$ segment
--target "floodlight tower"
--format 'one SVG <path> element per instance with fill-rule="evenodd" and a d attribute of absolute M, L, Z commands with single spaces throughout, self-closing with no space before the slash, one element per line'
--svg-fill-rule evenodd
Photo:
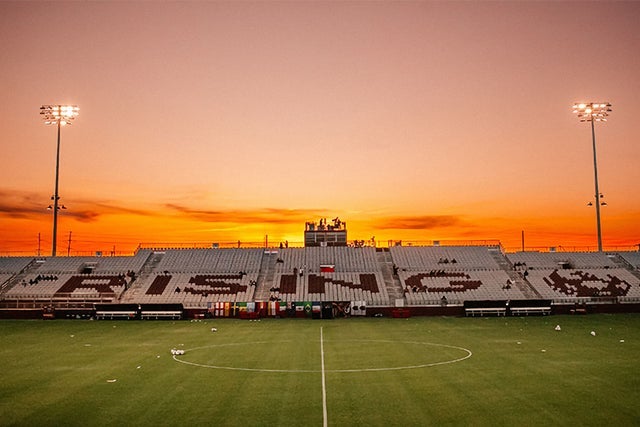
<path fill-rule="evenodd" d="M 601 203 L 600 199 L 602 196 L 599 191 L 597 165 L 595 127 L 595 122 L 606 122 L 608 114 L 612 111 L 611 104 L 607 102 L 593 103 L 588 103 L 576 102 L 573 106 L 573 113 L 576 114 L 581 122 L 591 122 L 591 126 L 593 153 L 595 192 L 594 200 L 596 211 L 597 235 L 598 251 L 602 252 L 601 220 L 600 213 L 600 209 Z"/>
<path fill-rule="evenodd" d="M 56 256 L 57 236 L 57 224 L 59 205 L 59 170 L 60 148 L 60 130 L 62 126 L 71 125 L 73 120 L 78 116 L 79 108 L 75 105 L 42 105 L 40 108 L 40 113 L 46 125 L 57 125 L 57 144 L 56 155 L 55 184 L 54 195 L 52 196 L 53 204 L 51 208 L 53 211 L 53 229 L 52 252 L 52 256 Z"/>

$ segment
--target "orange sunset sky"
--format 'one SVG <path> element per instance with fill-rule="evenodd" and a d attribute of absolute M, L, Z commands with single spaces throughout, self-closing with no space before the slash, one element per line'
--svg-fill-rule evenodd
<path fill-rule="evenodd" d="M 61 129 L 60 200 L 67 208 L 59 216 L 58 253 L 66 256 L 67 240 L 72 231 L 71 254 L 96 251 L 130 253 L 141 243 L 263 242 L 301 244 L 305 221 L 339 217 L 348 224 L 349 239 L 399 240 L 417 242 L 461 240 L 498 240 L 508 249 L 519 250 L 524 229 L 526 247 L 596 248 L 595 210 L 586 204 L 595 197 L 590 124 L 578 121 L 571 108 L 575 101 L 612 102 L 610 121 L 596 125 L 600 190 L 608 206 L 602 208 L 602 239 L 606 248 L 632 249 L 640 240 L 640 2 L 116 2 L 4 2 L 0 2 L 0 145 L 0 255 L 35 255 L 40 232 L 42 254 L 51 253 L 52 215 L 46 208 L 54 191 L 56 130 L 42 122 L 38 108 L 44 104 L 77 104 L 81 111 L 74 124 Z"/>

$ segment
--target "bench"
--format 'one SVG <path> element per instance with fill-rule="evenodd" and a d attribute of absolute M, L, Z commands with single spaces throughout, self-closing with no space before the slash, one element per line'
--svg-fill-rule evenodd
<path fill-rule="evenodd" d="M 465 312 L 466 316 L 474 317 L 477 315 L 481 316 L 485 315 L 489 315 L 506 316 L 506 307 L 483 307 L 481 308 L 465 308 Z"/>
<path fill-rule="evenodd" d="M 146 320 L 154 319 L 155 320 L 163 319 L 178 320 L 182 318 L 182 311 L 144 311 L 144 309 L 141 313 L 141 319 Z"/>
<path fill-rule="evenodd" d="M 510 310 L 511 315 L 515 316 L 522 315 L 536 314 L 541 315 L 551 315 L 551 306 L 541 306 L 533 307 L 512 307 Z"/>
<path fill-rule="evenodd" d="M 109 319 L 109 320 L 120 319 L 134 319 L 136 316 L 136 311 L 96 311 L 96 318 L 100 320 L 104 320 Z"/>

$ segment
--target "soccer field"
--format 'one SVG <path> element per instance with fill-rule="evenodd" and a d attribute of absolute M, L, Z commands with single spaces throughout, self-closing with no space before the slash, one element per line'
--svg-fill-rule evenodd
<path fill-rule="evenodd" d="M 508 425 L 640 425 L 640 374 L 640 314 L 515 318 L 475 318 L 427 317 L 404 319 L 371 318 L 332 320 L 268 319 L 254 321 L 228 319 L 201 321 L 0 321 L 1 348 L 0 425 L 40 426 L 81 425 L 306 425 L 327 426 Z M 173 356 L 170 349 L 184 349 L 184 355 Z"/>

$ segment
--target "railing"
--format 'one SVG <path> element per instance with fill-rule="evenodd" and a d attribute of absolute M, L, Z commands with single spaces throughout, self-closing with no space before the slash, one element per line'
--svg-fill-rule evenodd
<path fill-rule="evenodd" d="M 473 246 L 500 247 L 501 245 L 500 241 L 495 239 L 484 239 L 480 240 L 387 240 L 387 247 L 398 246 L 440 246 L 444 247 L 457 246 Z M 383 246 L 378 242 L 377 246 Z"/>
<path fill-rule="evenodd" d="M 525 246 L 525 252 L 536 252 L 549 253 L 554 252 L 558 253 L 575 252 L 597 252 L 597 247 L 593 246 L 564 246 L 561 245 L 557 246 L 537 246 L 529 247 Z M 609 246 L 605 246 L 602 251 L 606 253 L 615 252 L 638 252 L 638 245 Z M 505 251 L 508 253 L 522 252 L 522 247 L 505 247 Z"/>
<path fill-rule="evenodd" d="M 619 297 L 574 297 L 572 298 L 555 298 L 551 301 L 554 305 L 573 304 L 615 304 L 619 303 Z"/>
<path fill-rule="evenodd" d="M 222 248 L 262 248 L 275 249 L 279 247 L 281 242 L 277 241 L 265 243 L 265 241 L 237 241 L 205 242 L 160 242 L 140 243 L 134 251 L 102 251 L 98 250 L 92 251 L 73 251 L 70 256 L 97 256 L 101 257 L 124 256 L 131 256 L 141 249 L 161 250 L 172 249 L 199 249 Z M 375 241 L 375 247 L 382 248 L 396 246 L 476 246 L 499 247 L 506 253 L 522 252 L 522 246 L 516 246 L 503 247 L 499 240 L 492 239 L 478 240 L 401 240 L 392 239 L 385 241 Z M 597 252 L 597 246 L 568 246 L 558 245 L 556 246 L 525 246 L 525 251 L 530 252 Z M 639 244 L 633 245 L 605 246 L 604 252 L 640 252 Z M 6 250 L 0 252 L 0 257 L 5 256 L 17 257 L 21 256 L 46 257 L 48 255 L 38 255 L 36 251 L 14 251 Z M 304 241 L 287 241 L 287 247 L 294 248 L 304 247 Z M 347 244 L 353 246 L 357 239 L 349 240 Z M 367 246 L 373 246 L 370 241 L 365 241 Z"/>
<path fill-rule="evenodd" d="M 145 249 L 158 251 L 174 249 L 205 249 L 228 248 L 265 248 L 265 242 L 252 242 L 234 241 L 232 242 L 162 242 L 140 243 L 137 250 Z M 303 242 L 295 242 L 296 247 L 303 247 Z M 277 246 L 269 245 L 268 248 L 274 248 Z M 289 243 L 289 247 L 294 247 L 290 241 Z"/>
<path fill-rule="evenodd" d="M 56 258 L 79 257 L 81 256 L 86 257 L 102 257 L 102 258 L 118 256 L 131 256 L 135 255 L 135 251 L 112 251 L 90 250 L 78 250 L 76 251 L 71 251 L 68 256 L 67 253 L 56 255 Z M 0 257 L 22 257 L 45 258 L 50 258 L 50 255 L 45 253 L 39 253 L 35 250 L 31 251 L 21 251 L 5 250 L 0 252 Z"/>
<path fill-rule="evenodd" d="M 92 309 L 94 303 L 109 303 L 113 302 L 113 298 L 108 298 L 94 297 L 96 298 L 79 299 L 35 298 L 21 298 L 19 299 L 13 298 L 0 301 L 0 308 L 7 309 L 35 309 L 47 307 L 53 307 L 59 309 Z"/>

